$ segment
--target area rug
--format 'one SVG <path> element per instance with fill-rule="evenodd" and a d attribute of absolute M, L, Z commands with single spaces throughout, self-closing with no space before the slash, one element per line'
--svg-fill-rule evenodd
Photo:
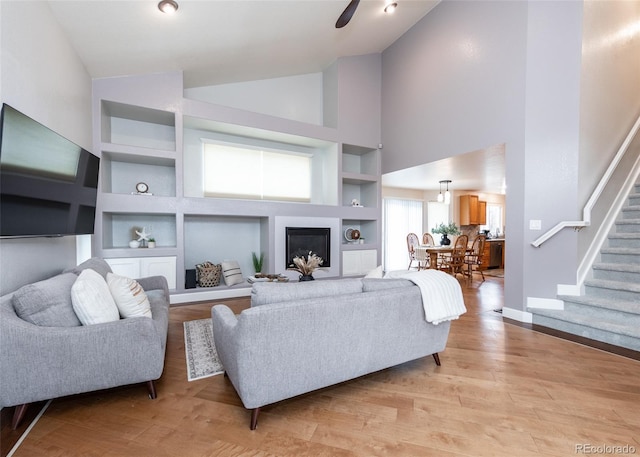
<path fill-rule="evenodd" d="M 187 370 L 188 381 L 193 381 L 224 373 L 224 369 L 219 359 L 215 346 L 213 335 L 211 318 L 202 319 L 184 322 L 185 347 Z"/>
<path fill-rule="evenodd" d="M 504 270 L 502 269 L 488 269 L 483 271 L 484 275 L 487 276 L 495 277 L 504 278 Z"/>

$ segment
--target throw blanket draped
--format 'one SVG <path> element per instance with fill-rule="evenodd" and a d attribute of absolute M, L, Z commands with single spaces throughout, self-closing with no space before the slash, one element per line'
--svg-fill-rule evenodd
<path fill-rule="evenodd" d="M 385 274 L 384 278 L 403 278 L 411 281 L 419 287 L 422 295 L 422 299 L 426 320 L 435 325 L 445 321 L 456 319 L 467 311 L 464 302 L 461 287 L 457 280 L 452 276 L 444 272 L 432 269 L 417 271 L 390 271 Z"/>

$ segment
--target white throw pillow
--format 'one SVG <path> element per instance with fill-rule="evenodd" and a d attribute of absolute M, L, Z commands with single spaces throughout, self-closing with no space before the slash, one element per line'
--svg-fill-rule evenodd
<path fill-rule="evenodd" d="M 90 269 L 85 269 L 80 274 L 71 289 L 71 296 L 73 308 L 80 321 L 83 325 L 88 325 L 116 321 L 120 319 L 118 309 L 107 284 L 104 278 L 94 270 Z"/>
<path fill-rule="evenodd" d="M 372 270 L 365 275 L 365 278 L 383 278 L 383 272 L 382 265 L 379 265 L 378 267 L 373 270 Z"/>
<path fill-rule="evenodd" d="M 237 284 L 243 283 L 244 281 L 241 270 L 237 261 L 228 261 L 226 260 L 221 263 L 222 267 L 222 271 L 226 285 L 231 286 Z"/>
<path fill-rule="evenodd" d="M 150 303 L 144 290 L 136 280 L 111 273 L 107 273 L 107 284 L 119 311 L 121 317 L 125 318 L 142 316 L 152 318 Z"/>

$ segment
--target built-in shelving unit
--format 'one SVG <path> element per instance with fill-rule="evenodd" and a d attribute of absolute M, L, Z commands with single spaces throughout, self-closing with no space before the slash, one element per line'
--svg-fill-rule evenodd
<path fill-rule="evenodd" d="M 331 277 L 359 275 L 380 263 L 381 241 L 381 208 L 380 149 L 340 142 L 339 129 L 292 121 L 167 95 L 159 101 L 157 89 L 165 89 L 163 94 L 182 93 L 175 87 L 158 87 L 153 75 L 149 75 L 149 84 L 139 84 L 145 77 L 136 77 L 130 87 L 124 78 L 97 80 L 94 84 L 94 145 L 101 155 L 101 173 L 96 228 L 93 244 L 94 255 L 104 257 L 123 274 L 150 271 L 171 277 L 173 303 L 245 295 L 250 291 L 249 283 L 206 289 L 185 289 L 185 271 L 204 261 L 238 260 L 245 276 L 253 275 L 252 252 L 265 254 L 265 271 L 282 272 L 283 225 L 323 224 L 332 227 L 332 266 L 321 273 Z M 237 144 L 285 148 L 313 156 L 313 189 L 311 203 L 298 203 L 212 198 L 203 196 L 201 153 L 203 138 Z M 135 231 L 144 229 L 156 239 L 157 248 L 129 248 L 129 241 L 136 238 Z M 365 240 L 361 243 L 348 242 L 343 236 L 346 228 L 357 228 Z M 146 182 L 152 195 L 136 195 L 137 182 Z M 379 135 L 366 142 L 375 145 L 379 143 Z M 361 206 L 351 205 L 355 198 Z"/>

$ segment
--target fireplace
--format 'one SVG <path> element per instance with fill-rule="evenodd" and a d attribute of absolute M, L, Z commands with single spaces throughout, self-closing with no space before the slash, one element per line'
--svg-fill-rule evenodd
<path fill-rule="evenodd" d="M 307 256 L 310 251 L 323 259 L 322 267 L 330 267 L 330 254 L 331 250 L 330 239 L 330 228 L 318 227 L 286 227 L 286 268 L 293 264 L 293 257 L 302 256 Z"/>

